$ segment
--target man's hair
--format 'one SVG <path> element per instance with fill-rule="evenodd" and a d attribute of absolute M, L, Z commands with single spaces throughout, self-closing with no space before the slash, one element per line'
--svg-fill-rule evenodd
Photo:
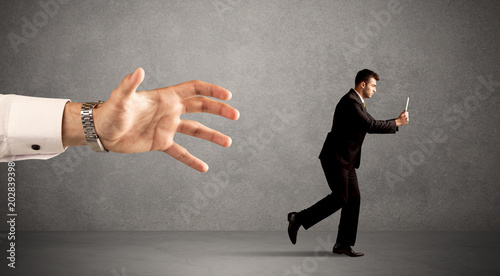
<path fill-rule="evenodd" d="M 356 76 L 355 79 L 355 85 L 362 83 L 360 82 L 365 82 L 366 85 L 370 79 L 373 78 L 377 81 L 381 80 L 380 79 L 379 75 L 373 71 L 372 71 L 368 69 L 362 69 L 364 70 L 359 71 Z"/>

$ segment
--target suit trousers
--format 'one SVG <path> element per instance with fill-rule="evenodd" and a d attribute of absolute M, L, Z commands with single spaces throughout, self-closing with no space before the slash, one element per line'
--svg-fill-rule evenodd
<path fill-rule="evenodd" d="M 360 195 L 356 173 L 355 169 L 345 169 L 335 160 L 321 159 L 321 164 L 327 181 L 332 193 L 327 196 L 308 208 L 300 212 L 296 215 L 297 221 L 306 229 L 307 229 L 341 209 L 340 221 L 338 229 L 338 233 L 336 242 L 341 244 L 354 246 L 356 239 L 360 206 Z"/>

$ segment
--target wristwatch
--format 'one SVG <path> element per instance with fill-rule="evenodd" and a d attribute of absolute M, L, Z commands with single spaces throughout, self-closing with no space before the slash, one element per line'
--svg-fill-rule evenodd
<path fill-rule="evenodd" d="M 87 143 L 93 151 L 98 152 L 108 152 L 108 150 L 104 148 L 96 132 L 93 117 L 93 111 L 94 107 L 100 104 L 104 103 L 104 101 L 95 101 L 93 102 L 87 102 L 82 104 L 81 113 L 81 117 L 83 128 Z"/>

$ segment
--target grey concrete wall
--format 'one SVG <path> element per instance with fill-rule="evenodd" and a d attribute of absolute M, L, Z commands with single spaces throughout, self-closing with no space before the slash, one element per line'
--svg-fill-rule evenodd
<path fill-rule="evenodd" d="M 196 79 L 220 84 L 233 92 L 232 105 L 241 111 L 241 119 L 237 122 L 202 114 L 185 115 L 232 136 L 234 145 L 228 149 L 178 134 L 175 139 L 210 165 L 209 173 L 198 173 L 160 152 L 133 155 L 95 154 L 85 147 L 72 148 L 54 159 L 16 162 L 18 230 L 285 230 L 287 212 L 306 208 L 330 192 L 317 157 L 330 127 L 335 104 L 352 86 L 356 72 L 366 67 L 381 74 L 376 96 L 366 102 L 369 112 L 378 119 L 395 118 L 402 110 L 409 95 L 411 123 L 394 135 L 367 135 L 363 149 L 362 163 L 358 173 L 362 197 L 360 230 L 500 230 L 499 112 L 500 88 L 499 56 L 500 2 L 496 1 L 174 1 L 42 1 L 3 1 L 0 5 L 0 74 L 1 92 L 44 97 L 67 97 L 74 101 L 106 99 L 124 76 L 140 66 L 146 70 L 146 78 L 140 89 L 147 90 Z M 3 162 L 0 166 L 0 213 L 7 213 L 6 179 L 7 165 Z M 316 230 L 337 230 L 337 214 L 312 228 Z M 13 33 L 23 39 L 18 45 L 9 40 Z M 36 29 L 24 29 L 29 20 Z M 47 8 L 39 3 L 58 3 Z M 0 229 L 7 230 L 5 222 Z"/>

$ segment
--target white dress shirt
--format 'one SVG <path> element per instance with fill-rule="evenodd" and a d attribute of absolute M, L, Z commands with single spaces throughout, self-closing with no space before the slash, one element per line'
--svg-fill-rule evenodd
<path fill-rule="evenodd" d="M 65 151 L 62 142 L 62 125 L 63 113 L 65 105 L 69 100 L 67 99 L 57 99 L 0 94 L 0 162 L 5 162 L 32 159 L 49 159 Z"/>
<path fill-rule="evenodd" d="M 358 91 L 356 91 L 353 87 L 353 89 L 357 94 L 361 100 L 364 105 L 364 100 Z"/>

